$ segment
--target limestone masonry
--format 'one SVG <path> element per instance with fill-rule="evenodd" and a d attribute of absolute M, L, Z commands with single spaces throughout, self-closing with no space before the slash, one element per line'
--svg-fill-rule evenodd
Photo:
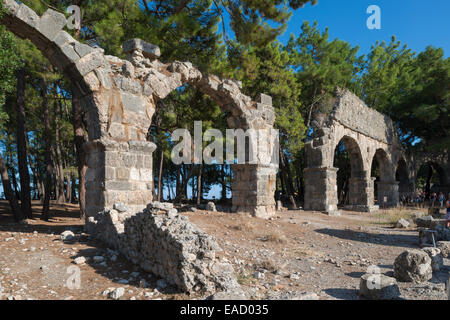
<path fill-rule="evenodd" d="M 374 205 L 374 180 L 371 176 L 372 162 L 375 156 L 380 166 L 380 180 L 378 184 L 378 203 L 387 206 L 397 206 L 399 199 L 399 184 L 409 192 L 414 192 L 414 186 L 406 168 L 401 181 L 397 181 L 395 175 L 399 162 L 404 159 L 404 154 L 393 123 L 390 118 L 368 107 L 354 94 L 346 90 L 337 89 L 334 107 L 330 115 L 319 115 L 314 122 L 314 131 L 312 139 L 306 143 L 307 167 L 304 172 L 305 176 L 305 209 L 322 211 L 333 214 L 337 211 L 338 197 L 337 192 L 336 177 L 338 169 L 333 166 L 334 155 L 336 147 L 342 140 L 350 157 L 351 175 L 349 189 L 349 209 L 360 211 L 371 211 L 378 208 Z"/>
<path fill-rule="evenodd" d="M 80 43 L 63 30 L 67 22 L 64 15 L 48 8 L 41 18 L 28 7 L 13 0 L 2 0 L 7 11 L 1 22 L 19 37 L 31 40 L 43 54 L 71 80 L 74 94 L 79 96 L 86 115 L 89 141 L 86 147 L 87 155 L 86 210 L 88 216 L 93 216 L 98 212 L 112 208 L 114 203 L 121 202 L 136 210 L 141 210 L 152 200 L 153 180 L 152 174 L 153 152 L 156 146 L 146 138 L 155 110 L 157 102 L 182 85 L 189 84 L 211 97 L 223 111 L 229 112 L 228 123 L 231 129 L 272 129 L 275 118 L 271 97 L 261 94 L 258 102 L 241 93 L 241 83 L 231 80 L 224 80 L 212 75 L 203 75 L 192 63 L 176 61 L 168 64 L 159 61 L 160 49 L 156 46 L 137 39 L 128 40 L 123 47 L 127 60 L 104 54 L 104 50 Z M 233 209 L 238 212 L 249 212 L 255 216 L 267 218 L 275 213 L 274 191 L 277 168 L 272 165 L 244 165 L 234 165 Z"/>
<path fill-rule="evenodd" d="M 130 210 L 122 204 L 117 204 L 115 208 L 98 213 L 95 217 L 91 217 L 90 233 L 122 253 L 125 257 L 145 270 L 165 279 L 169 284 L 173 285 L 186 292 L 241 292 L 240 287 L 235 276 L 232 264 L 218 255 L 222 250 L 213 237 L 207 234 L 190 222 L 187 217 L 178 214 L 171 203 L 160 203 L 155 201 L 139 212 Z"/>

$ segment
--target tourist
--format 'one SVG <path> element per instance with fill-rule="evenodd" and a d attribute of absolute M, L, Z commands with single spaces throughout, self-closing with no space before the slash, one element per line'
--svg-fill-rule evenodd
<path fill-rule="evenodd" d="M 430 200 L 430 207 L 434 207 L 435 203 L 437 199 L 437 196 L 435 192 L 434 191 L 431 195 Z"/>
<path fill-rule="evenodd" d="M 448 198 L 446 202 L 446 227 L 449 228 L 450 228 L 450 194 L 449 192 Z"/>
<path fill-rule="evenodd" d="M 441 208 L 444 207 L 444 196 L 442 192 L 440 192 L 439 197 L 440 206 Z"/>

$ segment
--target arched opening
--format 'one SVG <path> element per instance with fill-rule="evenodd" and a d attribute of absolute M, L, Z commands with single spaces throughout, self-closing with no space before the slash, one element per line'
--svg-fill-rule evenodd
<path fill-rule="evenodd" d="M 228 112 L 223 112 L 218 104 L 213 101 L 210 97 L 191 85 L 186 84 L 173 91 L 165 98 L 156 101 L 156 109 L 149 132 L 149 139 L 157 145 L 157 150 L 154 156 L 154 166 L 153 170 L 155 199 L 159 201 L 167 201 L 179 203 L 199 205 L 212 200 L 224 206 L 231 207 L 231 181 L 233 177 L 230 164 L 225 163 L 201 164 L 193 162 L 188 164 L 175 164 L 170 157 L 170 152 L 178 142 L 174 142 L 170 136 L 175 129 L 182 128 L 187 129 L 193 142 L 196 137 L 202 137 L 206 130 L 213 128 L 220 130 L 224 138 L 226 136 Z M 195 122 L 201 122 L 201 127 L 195 127 Z M 202 149 L 210 143 L 202 143 Z M 191 157 L 195 157 L 192 149 Z M 213 156 L 219 156 L 213 152 Z"/>
<path fill-rule="evenodd" d="M 412 201 L 413 197 L 414 187 L 411 185 L 408 172 L 407 164 L 405 159 L 401 158 L 398 162 L 395 174 L 395 179 L 399 185 L 399 199 L 402 205 L 406 205 Z"/>
<path fill-rule="evenodd" d="M 425 199 L 428 200 L 430 199 L 430 195 L 435 192 L 438 196 L 440 192 L 447 194 L 450 190 L 447 183 L 444 169 L 436 163 L 432 162 L 428 162 L 421 165 L 417 173 L 416 186 L 419 192 L 425 192 Z"/>
<path fill-rule="evenodd" d="M 383 149 L 377 149 L 373 158 L 372 157 L 371 173 L 371 177 L 374 182 L 374 190 L 373 195 L 375 200 L 375 204 L 380 205 L 382 204 L 383 200 L 380 196 L 379 191 L 378 193 L 379 187 L 379 183 L 383 181 L 389 181 L 390 177 L 389 162 L 387 154 Z"/>
<path fill-rule="evenodd" d="M 357 185 L 360 180 L 364 178 L 364 174 L 363 163 L 360 149 L 357 143 L 352 137 L 344 136 L 336 146 L 334 154 L 333 166 L 338 169 L 336 178 L 337 188 L 338 206 L 359 205 L 363 205 L 365 201 L 361 201 L 361 197 L 357 189 Z"/>
<path fill-rule="evenodd" d="M 7 2 L 9 11 L 0 20 L 17 36 L 31 40 L 50 62 L 71 79 L 74 95 L 85 112 L 88 140 L 84 145 L 85 155 L 86 189 L 86 215 L 91 218 L 106 208 L 111 208 L 119 203 L 127 204 L 130 209 L 141 210 L 153 197 L 153 155 L 156 145 L 147 140 L 146 134 L 151 124 L 156 102 L 168 96 L 170 92 L 187 84 L 192 85 L 220 106 L 223 112 L 229 112 L 226 118 L 229 128 L 246 130 L 251 128 L 269 130 L 273 128 L 275 114 L 271 97 L 261 94 L 257 102 L 242 93 L 238 81 L 224 80 L 212 75 L 204 75 L 190 63 L 177 61 L 170 64 L 156 63 L 160 49 L 139 39 L 128 40 L 123 47 L 127 60 L 104 54 L 103 50 L 80 43 L 63 30 L 67 21 L 64 15 L 49 8 L 41 17 L 28 7 L 11 0 Z M 275 210 L 274 194 L 276 181 L 276 164 L 238 164 L 234 173 L 233 189 L 240 196 L 232 198 L 234 211 L 249 212 L 254 216 L 265 217 L 272 215 Z"/>

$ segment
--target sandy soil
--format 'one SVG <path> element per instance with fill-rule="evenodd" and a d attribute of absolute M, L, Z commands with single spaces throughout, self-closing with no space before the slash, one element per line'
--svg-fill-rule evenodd
<path fill-rule="evenodd" d="M 234 264 L 238 280 L 251 299 L 258 299 L 287 297 L 296 292 L 313 292 L 321 299 L 359 299 L 358 292 L 360 278 L 372 264 L 378 266 L 383 274 L 392 275 L 392 265 L 396 257 L 407 248 L 418 248 L 418 233 L 416 229 L 395 229 L 385 220 L 390 214 L 359 213 L 342 211 L 342 215 L 332 217 L 317 212 L 295 211 L 281 211 L 273 220 L 263 220 L 235 214 L 197 210 L 182 212 L 201 228 L 216 237 L 228 260 Z M 106 289 L 124 287 L 125 293 L 121 299 L 172 299 L 205 298 L 185 295 L 172 288 L 157 289 L 157 277 L 146 273 L 129 263 L 121 256 L 83 233 L 83 222 L 78 218 L 79 212 L 76 205 L 52 205 L 52 219 L 48 222 L 40 221 L 40 204 L 34 202 L 35 218 L 24 225 L 15 224 L 8 212 L 7 203 L 0 201 L 0 299 L 108 299 Z M 423 284 L 399 283 L 403 299 L 446 299 L 445 288 L 450 262 L 445 259 L 445 266 L 430 282 Z M 76 240 L 68 244 L 60 240 L 60 233 L 71 229 L 76 235 Z M 87 262 L 79 266 L 74 263 L 75 257 L 87 257 Z M 94 261 L 94 256 L 102 256 L 105 261 Z"/>

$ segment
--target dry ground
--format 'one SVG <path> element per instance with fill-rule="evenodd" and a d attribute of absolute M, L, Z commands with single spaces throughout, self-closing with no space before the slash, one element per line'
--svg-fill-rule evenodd
<path fill-rule="evenodd" d="M 282 211 L 273 220 L 263 220 L 235 214 L 199 210 L 195 212 L 181 212 L 206 232 L 214 235 L 224 250 L 226 256 L 234 265 L 238 280 L 251 298 L 258 299 L 288 297 L 291 292 L 314 292 L 321 299 L 358 299 L 359 278 L 370 265 L 377 265 L 383 273 L 390 275 L 395 258 L 406 248 L 417 248 L 418 234 L 415 228 L 401 230 L 393 228 L 391 222 L 400 217 L 409 217 L 414 210 L 394 210 L 371 213 L 342 212 L 341 216 L 332 217 L 317 212 L 295 211 Z M 120 254 L 116 260 L 115 253 L 83 233 L 83 223 L 77 217 L 79 213 L 76 205 L 52 205 L 53 218 L 48 222 L 40 221 L 40 203 L 34 203 L 35 220 L 28 220 L 28 225 L 16 225 L 9 214 L 7 202 L 0 202 L 0 299 L 108 299 L 102 293 L 109 288 L 125 287 L 124 299 L 182 299 L 203 297 L 189 297 L 170 287 L 160 291 L 155 289 L 158 278 L 144 272 L 126 261 Z M 428 283 L 419 285 L 399 283 L 403 299 L 446 299 L 444 281 L 448 279 L 449 261 L 445 260 L 446 267 Z M 77 270 L 69 267 L 75 266 L 74 259 L 80 256 L 89 257 L 86 264 L 80 265 L 80 288 L 74 287 L 75 282 L 67 281 L 75 278 Z M 61 232 L 70 229 L 78 235 L 73 243 L 64 243 L 58 238 Z M 105 263 L 93 262 L 93 256 L 105 256 Z M 147 282 L 149 286 L 143 287 L 143 282 Z"/>

